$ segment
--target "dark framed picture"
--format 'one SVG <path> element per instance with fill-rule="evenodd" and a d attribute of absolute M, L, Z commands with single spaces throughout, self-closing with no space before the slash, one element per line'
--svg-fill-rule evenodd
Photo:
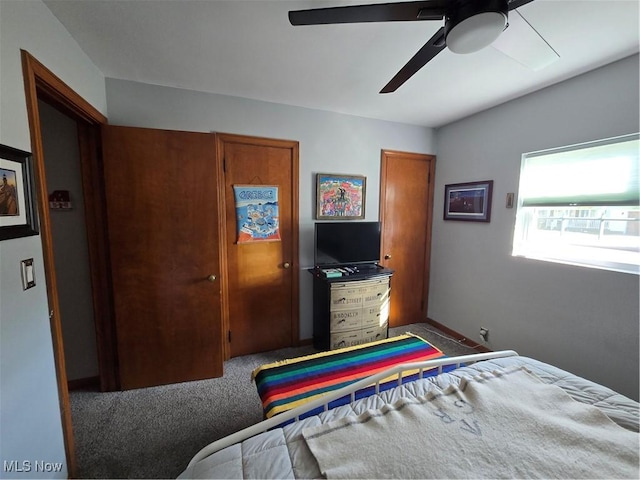
<path fill-rule="evenodd" d="M 0 240 L 23 237 L 38 234 L 37 216 L 34 204 L 34 191 L 32 158 L 30 153 L 0 144 Z"/>
<path fill-rule="evenodd" d="M 444 220 L 460 220 L 465 221 L 490 222 L 492 192 L 493 180 L 481 181 L 445 185 Z"/>
<path fill-rule="evenodd" d="M 316 219 L 321 220 L 339 219 L 344 220 L 352 220 L 364 219 L 365 213 L 366 177 L 355 175 L 327 174 L 317 173 L 317 202 Z"/>

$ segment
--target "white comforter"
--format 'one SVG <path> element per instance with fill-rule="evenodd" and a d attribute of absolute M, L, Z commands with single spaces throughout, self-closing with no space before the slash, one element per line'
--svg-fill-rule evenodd
<path fill-rule="evenodd" d="M 303 420 L 259 435 L 215 453 L 184 471 L 179 478 L 322 478 L 317 462 L 308 447 L 302 435 L 302 429 L 327 423 L 351 415 L 359 415 L 368 410 L 381 408 L 385 404 L 393 403 L 402 398 L 413 399 L 431 392 L 441 390 L 452 384 L 458 385 L 461 377 L 471 378 L 481 372 L 490 372 L 496 369 L 522 365 L 547 383 L 559 386 L 577 401 L 596 406 L 618 425 L 636 432 L 639 428 L 639 404 L 607 388 L 541 362 L 525 357 L 511 357 L 480 362 L 454 371 L 407 384 Z"/>

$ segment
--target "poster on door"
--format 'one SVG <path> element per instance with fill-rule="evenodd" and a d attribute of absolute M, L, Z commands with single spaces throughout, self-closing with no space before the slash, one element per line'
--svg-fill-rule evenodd
<path fill-rule="evenodd" d="M 268 241 L 280 241 L 278 201 L 278 186 L 258 185 L 233 185 L 234 193 L 237 224 L 237 244 L 254 243 Z"/>

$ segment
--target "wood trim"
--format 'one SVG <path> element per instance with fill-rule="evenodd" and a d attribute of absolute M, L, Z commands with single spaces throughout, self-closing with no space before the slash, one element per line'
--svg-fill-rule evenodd
<path fill-rule="evenodd" d="M 68 386 L 65 363 L 62 329 L 60 319 L 60 310 L 54 260 L 44 159 L 38 103 L 39 98 L 46 100 L 73 116 L 92 124 L 106 123 L 106 118 L 43 65 L 25 50 L 21 50 L 21 55 L 26 104 L 31 140 L 32 155 L 34 162 L 35 178 L 40 224 L 40 234 L 43 251 L 45 275 L 51 327 L 54 358 L 62 423 L 62 427 L 68 474 L 70 478 L 76 477 L 77 469 Z"/>
<path fill-rule="evenodd" d="M 280 148 L 288 148 L 292 150 L 292 194 L 293 198 L 292 205 L 293 232 L 292 245 L 293 254 L 292 265 L 293 270 L 292 281 L 292 307 L 291 346 L 300 346 L 299 331 L 299 275 L 300 271 L 299 256 L 299 142 L 294 140 L 276 139 L 225 133 L 216 133 L 216 160 L 219 176 L 218 200 L 220 219 L 226 218 L 226 206 L 224 164 L 224 143 L 241 143 L 250 145 L 265 146 Z M 221 245 L 220 252 L 220 262 L 223 280 L 222 285 L 222 326 L 223 338 L 227 338 L 227 333 L 230 329 L 229 307 L 228 273 L 227 252 L 228 252 L 226 222 L 221 221 L 220 230 Z M 223 343 L 223 359 L 228 360 L 231 354 L 228 340 Z"/>
<path fill-rule="evenodd" d="M 81 163 L 82 184 L 85 209 L 85 218 L 92 290 L 93 310 L 95 327 L 101 391 L 114 391 L 120 388 L 115 325 L 113 321 L 112 289 L 110 265 L 110 255 L 106 231 L 107 217 L 105 191 L 102 177 L 101 140 L 100 126 L 78 122 L 78 134 Z"/>
<path fill-rule="evenodd" d="M 292 346 L 296 346 L 300 345 L 299 330 L 299 313 L 300 309 L 299 288 L 299 276 L 300 272 L 299 251 L 299 143 L 297 142 L 289 142 L 292 149 L 293 162 L 292 169 L 292 194 L 293 198 L 292 211 L 292 217 L 294 226 L 292 234 L 293 263 L 294 273 L 293 271 L 292 300 L 292 317 L 291 340 Z"/>
<path fill-rule="evenodd" d="M 424 311 L 425 317 L 428 313 L 429 292 L 430 282 L 430 273 L 431 255 L 432 235 L 434 206 L 435 177 L 436 156 L 431 156 L 429 174 L 429 194 L 428 204 L 432 207 L 427 210 L 427 219 L 426 242 L 428 246 L 425 255 L 425 291 L 423 292 L 424 296 Z"/>
<path fill-rule="evenodd" d="M 492 352 L 492 350 L 480 344 L 469 339 L 456 331 L 451 329 L 440 323 L 432 319 L 427 317 L 425 322 L 437 328 L 448 335 L 457 340 L 464 345 L 474 349 L 479 352 Z"/>
<path fill-rule="evenodd" d="M 280 148 L 292 148 L 298 149 L 299 142 L 294 140 L 269 138 L 267 137 L 250 136 L 238 134 L 226 133 L 216 133 L 218 139 L 223 142 L 234 143 L 241 143 L 249 145 L 266 146 Z M 295 160 L 298 159 L 296 155 Z"/>
<path fill-rule="evenodd" d="M 427 209 L 427 217 L 425 249 L 425 260 L 424 264 L 425 280 L 422 294 L 424 300 L 422 314 L 426 318 L 428 311 L 428 297 L 430 277 L 430 265 L 433 217 L 433 209 L 435 177 L 435 170 L 436 156 L 433 155 L 382 149 L 381 154 L 380 193 L 379 208 L 379 220 L 384 226 L 386 200 L 387 166 L 389 159 L 396 156 L 409 157 L 417 160 L 429 162 L 429 177 L 428 204 L 432 207 Z M 385 246 L 381 244 L 381 258 L 383 258 Z"/>
<path fill-rule="evenodd" d="M 22 50 L 23 72 L 29 124 L 31 135 L 32 155 L 33 155 L 38 208 L 40 221 L 40 233 L 44 259 L 50 322 L 52 333 L 53 348 L 62 421 L 62 427 L 66 454 L 67 468 L 70 477 L 75 477 L 77 470 L 75 456 L 75 450 L 65 363 L 63 340 L 60 318 L 60 313 L 55 272 L 51 231 L 51 224 L 48 207 L 47 190 L 44 168 L 43 151 L 36 84 L 36 75 L 32 61 L 32 57 Z"/>
<path fill-rule="evenodd" d="M 218 183 L 217 194 L 218 192 L 218 198 L 219 238 L 219 256 L 221 291 L 221 332 L 223 361 L 231 359 L 230 344 L 227 333 L 230 329 L 229 308 L 228 265 L 227 259 L 228 257 L 226 220 L 225 222 L 226 215 L 225 188 L 224 163 L 224 142 L 219 134 L 214 133 L 215 137 L 216 153 L 216 163 Z"/>
<path fill-rule="evenodd" d="M 25 74 L 25 83 L 33 81 L 38 87 L 38 96 L 42 99 L 44 99 L 65 111 L 70 112 L 76 117 L 80 118 L 91 124 L 107 124 L 107 118 L 103 115 L 48 69 L 34 57 L 25 50 L 21 50 L 23 66 L 23 73 L 29 72 L 29 80 Z"/>

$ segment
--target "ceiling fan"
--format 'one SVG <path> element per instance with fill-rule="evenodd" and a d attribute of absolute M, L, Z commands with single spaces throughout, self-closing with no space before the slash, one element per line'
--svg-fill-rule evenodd
<path fill-rule="evenodd" d="M 389 82 L 379 93 L 389 93 L 395 91 L 446 47 L 454 53 L 466 54 L 477 51 L 491 44 L 508 26 L 508 13 L 534 0 L 427 0 L 392 3 L 336 7 L 290 11 L 289 20 L 293 26 L 350 23 L 444 20 L 444 24 Z M 526 20 L 523 24 L 529 26 Z"/>

